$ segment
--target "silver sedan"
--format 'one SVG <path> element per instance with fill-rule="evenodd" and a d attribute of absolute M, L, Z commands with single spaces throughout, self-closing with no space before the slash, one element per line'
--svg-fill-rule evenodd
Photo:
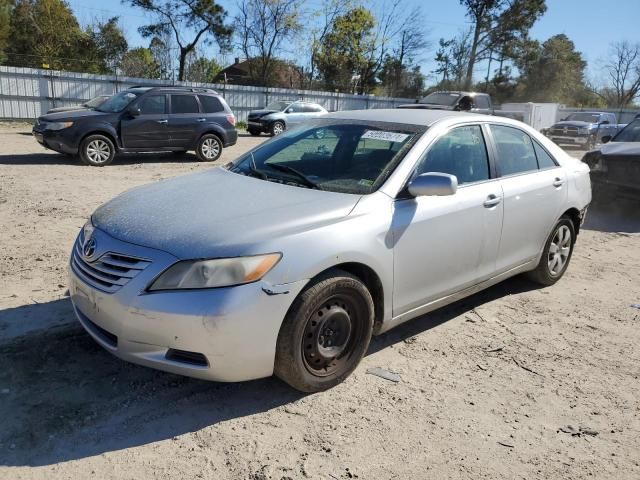
<path fill-rule="evenodd" d="M 238 381 L 276 375 L 299 391 L 322 391 L 342 381 L 356 368 L 367 349 L 372 336 L 525 271 L 541 285 L 553 285 L 565 273 L 591 194 L 588 167 L 524 124 L 504 118 L 445 111 L 371 110 L 336 113 L 283 133 L 223 167 L 140 187 L 120 195 L 98 209 L 80 232 L 69 262 L 71 298 L 79 321 L 99 344 L 122 359 L 170 372 L 219 381 Z"/>

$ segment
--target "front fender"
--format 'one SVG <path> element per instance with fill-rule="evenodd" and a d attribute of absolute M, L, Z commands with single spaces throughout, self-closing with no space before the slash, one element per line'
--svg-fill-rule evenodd
<path fill-rule="evenodd" d="M 79 147 L 80 142 L 89 135 L 94 134 L 105 134 L 111 137 L 115 142 L 116 147 L 119 151 L 122 147 L 121 140 L 117 130 L 111 123 L 103 122 L 97 122 L 86 125 L 80 125 L 74 135 L 74 143 L 76 147 Z"/>

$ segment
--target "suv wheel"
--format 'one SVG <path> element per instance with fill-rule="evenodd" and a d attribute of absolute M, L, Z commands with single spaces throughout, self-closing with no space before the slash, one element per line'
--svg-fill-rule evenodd
<path fill-rule="evenodd" d="M 285 126 L 283 122 L 279 121 L 276 121 L 271 125 L 270 132 L 272 136 L 276 136 L 280 134 L 285 130 Z"/>
<path fill-rule="evenodd" d="M 366 352 L 371 338 L 374 320 L 374 304 L 370 293 L 364 284 L 356 277 L 344 271 L 336 270 L 316 279 L 297 297 L 286 316 L 279 333 L 277 342 L 275 368 L 275 374 L 295 389 L 305 392 L 314 392 L 326 390 L 340 383 L 352 373 Z"/>
<path fill-rule="evenodd" d="M 93 166 L 103 167 L 111 163 L 115 156 L 115 147 L 112 141 L 104 135 L 97 134 L 95 135 L 90 135 L 82 141 L 80 148 L 80 157 L 83 163 Z"/>
<path fill-rule="evenodd" d="M 221 155 L 223 147 L 221 140 L 214 134 L 205 134 L 199 139 L 196 149 L 196 155 L 199 161 L 204 161 L 209 162 L 216 161 Z"/>

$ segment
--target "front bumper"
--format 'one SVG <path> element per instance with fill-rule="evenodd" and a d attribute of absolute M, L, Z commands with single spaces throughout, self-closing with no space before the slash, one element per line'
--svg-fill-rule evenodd
<path fill-rule="evenodd" d="M 212 289 L 154 292 L 146 292 L 146 285 L 178 259 L 167 253 L 122 242 L 97 229 L 92 234 L 99 248 L 93 257 L 99 261 L 103 254 L 115 252 L 149 260 L 149 265 L 115 292 L 108 293 L 90 284 L 84 275 L 71 261 L 69 265 L 69 290 L 75 313 L 80 323 L 99 344 L 116 356 L 124 360 L 173 373 L 209 380 L 224 381 L 241 381 L 270 376 L 273 372 L 277 337 L 282 322 L 293 300 L 306 284 L 306 280 L 275 286 L 265 281 L 234 287 Z"/>
<path fill-rule="evenodd" d="M 579 136 L 573 137 L 567 136 L 549 135 L 549 138 L 555 143 L 561 145 L 586 145 L 590 137 L 586 136 Z"/>
<path fill-rule="evenodd" d="M 43 129 L 38 129 L 37 126 L 33 128 L 32 133 L 35 139 L 44 147 L 61 153 L 70 154 L 78 154 L 78 147 L 73 140 L 69 138 L 68 134 L 62 133 L 66 130 L 57 130 L 55 131 Z"/>
<path fill-rule="evenodd" d="M 261 132 L 265 132 L 265 133 L 269 132 L 270 124 L 271 122 L 267 121 L 263 121 L 259 119 L 255 120 L 248 120 L 247 123 L 247 129 L 249 129 Z"/>

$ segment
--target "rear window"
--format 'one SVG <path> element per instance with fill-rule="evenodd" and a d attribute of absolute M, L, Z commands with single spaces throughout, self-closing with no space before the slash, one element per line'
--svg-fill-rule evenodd
<path fill-rule="evenodd" d="M 198 103 L 194 95 L 171 95 L 171 109 L 172 113 L 176 114 L 199 113 Z"/>
<path fill-rule="evenodd" d="M 218 98 L 213 96 L 199 95 L 198 97 L 200 101 L 202 108 L 205 113 L 216 113 L 224 111 L 224 107 L 221 102 Z"/>

